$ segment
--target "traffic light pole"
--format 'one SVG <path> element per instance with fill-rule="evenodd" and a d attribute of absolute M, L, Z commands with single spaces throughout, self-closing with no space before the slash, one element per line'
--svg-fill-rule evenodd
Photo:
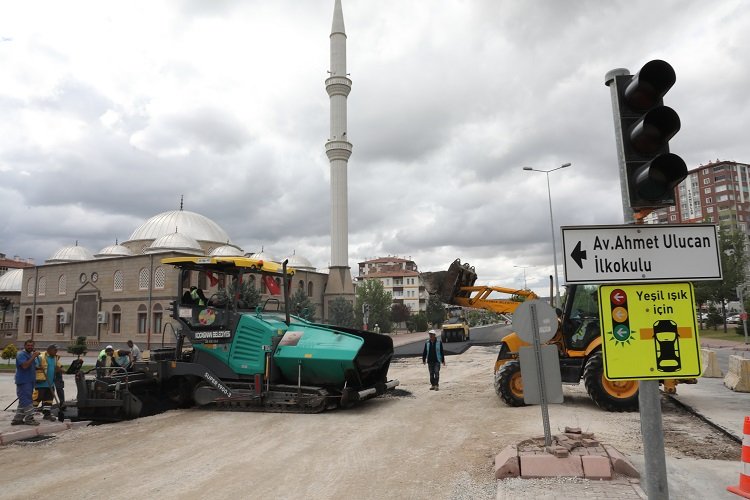
<path fill-rule="evenodd" d="M 639 386 L 639 408 L 642 438 L 644 450 L 645 480 L 646 492 L 649 500 L 669 500 L 662 421 L 661 400 L 659 389 L 659 382 L 655 380 L 641 380 Z M 634 214 L 630 204 L 628 189 L 628 177 L 621 126 L 618 92 L 615 80 L 616 76 L 626 76 L 630 74 L 629 70 L 622 68 L 610 70 L 605 76 L 605 84 L 610 88 L 612 101 L 621 189 L 624 222 L 628 224 L 635 223 Z"/>

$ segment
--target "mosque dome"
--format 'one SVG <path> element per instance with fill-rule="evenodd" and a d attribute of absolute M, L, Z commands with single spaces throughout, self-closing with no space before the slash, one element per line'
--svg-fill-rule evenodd
<path fill-rule="evenodd" d="M 244 255 L 242 250 L 232 245 L 223 245 L 216 248 L 210 252 L 210 256 L 216 257 L 219 256 L 236 256 L 240 257 Z"/>
<path fill-rule="evenodd" d="M 276 258 L 267 252 L 266 253 L 262 248 L 261 252 L 255 253 L 248 253 L 244 255 L 250 258 L 261 260 L 269 262 L 278 262 Z"/>
<path fill-rule="evenodd" d="M 20 292 L 22 288 L 22 279 L 23 269 L 10 269 L 2 275 L 0 275 L 0 292 Z"/>
<path fill-rule="evenodd" d="M 293 268 L 297 270 L 303 270 L 314 271 L 315 269 L 314 267 L 308 259 L 302 256 L 298 256 L 294 252 L 292 256 L 287 257 L 288 262 L 287 266 Z"/>
<path fill-rule="evenodd" d="M 126 256 L 131 256 L 135 254 L 131 250 L 124 246 L 117 243 L 101 249 L 98 253 L 94 255 L 97 258 L 108 258 Z"/>
<path fill-rule="evenodd" d="M 131 234 L 128 242 L 142 240 L 154 240 L 168 234 L 172 234 L 176 231 L 197 241 L 229 243 L 230 239 L 228 235 L 220 226 L 210 219 L 198 213 L 182 210 L 174 210 L 157 214 L 146 221 Z"/>
<path fill-rule="evenodd" d="M 94 260 L 94 256 L 89 250 L 81 246 L 75 245 L 76 246 L 64 247 L 60 249 L 48 259 L 45 262 L 46 264 L 61 263 L 80 261 Z"/>
<path fill-rule="evenodd" d="M 187 253 L 194 255 L 204 255 L 204 252 L 199 243 L 193 237 L 177 232 L 173 232 L 155 239 L 149 247 L 145 249 L 145 253 L 157 253 L 171 251 L 175 251 Z"/>

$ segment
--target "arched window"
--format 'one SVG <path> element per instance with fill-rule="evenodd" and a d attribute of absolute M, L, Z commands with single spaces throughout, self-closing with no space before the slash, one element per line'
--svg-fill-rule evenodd
<path fill-rule="evenodd" d="M 118 270 L 114 273 L 113 282 L 114 282 L 113 289 L 113 290 L 117 292 L 119 291 L 123 291 L 124 287 L 124 279 L 122 271 Z"/>
<path fill-rule="evenodd" d="M 163 310 L 161 304 L 154 304 L 153 313 L 153 330 L 156 334 L 161 333 L 163 325 Z"/>
<path fill-rule="evenodd" d="M 35 292 L 35 282 L 34 278 L 29 278 L 27 281 L 27 296 L 33 296 Z M 29 332 L 30 334 L 30 329 Z"/>
<path fill-rule="evenodd" d="M 65 325 L 64 321 L 65 317 L 64 315 L 64 311 L 62 307 L 58 307 L 56 313 L 57 320 L 56 325 L 56 333 L 59 334 L 63 334 L 64 332 L 64 325 Z"/>
<path fill-rule="evenodd" d="M 166 281 L 166 275 L 164 267 L 160 266 L 155 269 L 154 274 L 154 289 L 164 289 Z"/>
<path fill-rule="evenodd" d="M 45 296 L 46 294 L 47 277 L 41 277 L 40 279 L 39 277 L 38 294 L 40 296 Z"/>
<path fill-rule="evenodd" d="M 117 334 L 121 333 L 121 309 L 119 305 L 114 305 L 112 308 L 111 327 L 111 331 L 113 334 Z"/>
<path fill-rule="evenodd" d="M 33 318 L 32 314 L 32 310 L 28 307 L 25 311 L 24 316 L 25 314 L 24 323 L 24 333 L 26 333 L 30 334 L 32 331 Z"/>
<path fill-rule="evenodd" d="M 41 307 L 37 309 L 36 314 L 36 320 L 35 333 L 41 334 L 43 330 L 43 319 L 44 317 L 43 310 Z"/>
<path fill-rule="evenodd" d="M 311 282 L 308 282 L 308 291 L 307 293 L 308 297 L 312 297 L 313 295 L 313 289 L 314 289 L 312 280 Z"/>
<path fill-rule="evenodd" d="M 142 268 L 139 272 L 139 280 L 138 282 L 139 290 L 147 290 L 149 287 L 149 270 L 146 268 Z"/>
<path fill-rule="evenodd" d="M 65 295 L 66 293 L 66 275 L 64 274 L 59 277 L 58 282 L 58 294 L 61 295 Z"/>
<path fill-rule="evenodd" d="M 138 328 L 137 332 L 142 334 L 147 332 L 147 307 L 142 304 L 138 306 L 137 315 L 137 322 Z"/>

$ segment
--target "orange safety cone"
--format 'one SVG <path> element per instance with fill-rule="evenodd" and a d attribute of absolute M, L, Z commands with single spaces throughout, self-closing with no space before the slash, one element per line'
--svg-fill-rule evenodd
<path fill-rule="evenodd" d="M 741 456 L 741 467 L 739 483 L 737 486 L 728 486 L 727 490 L 740 496 L 750 499 L 750 416 L 746 416 L 744 421 L 743 430 L 743 438 Z"/>

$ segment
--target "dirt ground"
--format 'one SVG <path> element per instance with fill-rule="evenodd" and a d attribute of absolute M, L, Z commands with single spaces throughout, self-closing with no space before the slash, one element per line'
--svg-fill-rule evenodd
<path fill-rule="evenodd" d="M 0 447 L 1 478 L 0 495 L 4 500 L 50 494 L 62 498 L 152 498 L 238 498 L 489 499 L 497 497 L 492 463 L 495 455 L 506 446 L 543 433 L 540 407 L 509 408 L 495 396 L 492 385 L 492 368 L 498 347 L 472 347 L 464 355 L 448 357 L 448 366 L 441 371 L 440 392 L 429 391 L 427 369 L 416 358 L 394 360 L 389 376 L 402 382 L 394 395 L 369 401 L 353 409 L 312 415 L 219 412 L 195 409 L 174 411 L 139 420 L 66 431 L 50 442 L 23 446 L 17 444 Z M 626 453 L 642 454 L 638 413 L 604 413 L 589 400 L 582 386 L 564 386 L 565 405 L 550 405 L 550 421 L 553 434 L 570 425 L 593 432 L 599 440 Z M 738 460 L 738 447 L 703 422 L 665 401 L 663 405 L 666 454 L 671 457 Z M 14 399 L 12 378 L 4 376 L 0 384 L 0 402 L 4 407 Z"/>

